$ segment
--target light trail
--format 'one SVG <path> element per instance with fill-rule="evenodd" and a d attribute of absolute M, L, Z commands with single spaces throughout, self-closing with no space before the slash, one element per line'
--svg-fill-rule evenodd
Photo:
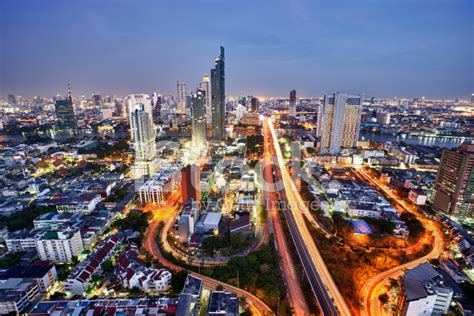
<path fill-rule="evenodd" d="M 263 175 L 265 179 L 265 183 L 271 187 L 264 190 L 266 201 L 266 205 L 269 206 L 268 213 L 273 229 L 277 249 L 281 256 L 281 265 L 290 304 L 292 307 L 295 315 L 309 315 L 309 310 L 307 305 L 300 285 L 300 281 L 297 276 L 294 267 L 294 260 L 291 256 L 282 254 L 289 254 L 288 245 L 280 218 L 278 212 L 275 193 L 273 189 L 275 186 L 272 173 L 271 156 L 272 150 L 270 140 L 270 135 L 265 127 L 264 138 L 264 157 L 265 161 L 264 166 L 264 171 Z"/>
<path fill-rule="evenodd" d="M 362 169 L 355 171 L 370 183 L 380 189 L 398 205 L 408 212 L 415 214 L 417 218 L 421 221 L 426 230 L 430 231 L 434 238 L 433 248 L 427 255 L 404 264 L 393 268 L 376 275 L 367 281 L 361 290 L 361 295 L 363 299 L 363 310 L 361 311 L 361 315 L 377 316 L 382 315 L 389 315 L 389 313 L 383 306 L 378 298 L 382 294 L 385 292 L 385 288 L 389 286 L 389 280 L 392 278 L 397 278 L 403 274 L 405 270 L 414 268 L 419 265 L 431 259 L 438 258 L 441 256 L 444 248 L 444 241 L 441 231 L 427 219 L 414 212 L 412 207 L 394 194 L 378 181 L 374 179 Z"/>
<path fill-rule="evenodd" d="M 286 198 L 291 206 L 291 211 L 285 213 L 291 215 L 287 219 L 293 239 L 313 291 L 325 315 L 351 315 L 347 305 L 325 264 L 317 248 L 312 236 L 307 227 L 303 215 L 309 211 L 306 205 L 298 191 L 295 184 L 291 178 L 286 167 L 276 133 L 273 127 L 271 120 L 267 118 L 267 122 L 273 141 L 273 146 L 281 173 L 281 178 L 284 184 Z"/>

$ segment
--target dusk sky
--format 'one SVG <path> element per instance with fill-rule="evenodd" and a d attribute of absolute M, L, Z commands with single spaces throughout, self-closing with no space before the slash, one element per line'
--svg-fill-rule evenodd
<path fill-rule="evenodd" d="M 0 0 L 0 97 L 8 94 L 49 96 L 66 91 L 66 82 L 71 81 L 74 95 L 100 93 L 104 95 L 157 92 L 176 95 L 176 80 L 188 83 L 188 91 L 196 88 L 203 74 L 208 74 L 221 44 L 226 50 L 226 81 L 227 95 L 251 94 L 261 96 L 287 96 L 290 89 L 296 89 L 299 96 L 317 96 L 336 91 L 380 97 L 422 97 L 468 98 L 474 91 L 474 0 L 420 1 L 406 0 L 320 1 L 253 1 L 44 1 Z"/>

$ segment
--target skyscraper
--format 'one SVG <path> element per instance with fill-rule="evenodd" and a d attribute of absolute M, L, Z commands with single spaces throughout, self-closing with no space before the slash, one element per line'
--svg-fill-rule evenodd
<path fill-rule="evenodd" d="M 320 153 L 335 155 L 339 154 L 342 148 L 352 148 L 357 146 L 361 116 L 362 106 L 362 96 L 351 96 L 337 93 L 332 95 L 325 95 L 323 104 L 320 106 L 318 114 L 317 134 L 320 139 Z"/>
<path fill-rule="evenodd" d="M 11 94 L 9 94 L 8 97 L 8 103 L 11 105 L 15 105 L 17 104 L 17 100 L 15 95 Z"/>
<path fill-rule="evenodd" d="M 192 144 L 195 146 L 204 146 L 206 139 L 206 109 L 205 105 L 206 95 L 204 90 L 198 90 L 191 95 L 191 112 L 192 134 Z"/>
<path fill-rule="evenodd" d="M 134 178 L 139 178 L 143 176 L 152 175 L 155 171 L 157 163 L 156 154 L 155 129 L 152 120 L 152 112 L 151 105 L 148 107 L 146 103 L 136 103 L 130 106 L 131 102 L 141 100 L 145 102 L 151 99 L 146 95 L 133 95 L 129 97 L 129 110 L 130 118 L 131 136 L 135 153 L 135 161 L 132 170 Z"/>
<path fill-rule="evenodd" d="M 178 80 L 177 82 L 177 113 L 181 114 L 185 114 L 186 112 L 187 88 L 185 83 L 180 83 Z"/>
<path fill-rule="evenodd" d="M 100 95 L 101 94 L 93 94 L 92 96 L 92 100 L 95 107 L 100 107 L 98 108 L 102 107 L 103 103 L 103 101 Z"/>
<path fill-rule="evenodd" d="M 212 104 L 212 119 L 213 139 L 219 141 L 224 140 L 225 136 L 225 70 L 224 51 L 224 47 L 220 46 L 220 54 L 215 60 L 215 67 L 211 71 L 211 92 L 212 96 L 211 100 Z"/>
<path fill-rule="evenodd" d="M 256 97 L 252 97 L 251 100 L 251 112 L 258 113 L 259 111 L 259 101 Z"/>
<path fill-rule="evenodd" d="M 296 114 L 296 90 L 291 90 L 290 93 L 289 108 L 288 115 L 293 116 L 297 115 Z"/>
<path fill-rule="evenodd" d="M 455 216 L 462 221 L 472 219 L 474 212 L 474 143 L 463 143 L 459 149 L 443 149 L 434 187 L 432 199 L 432 205 L 434 209 L 449 215 Z"/>
<path fill-rule="evenodd" d="M 185 203 L 189 201 L 189 200 L 200 201 L 201 194 L 200 179 L 200 170 L 199 166 L 192 164 L 185 166 L 181 171 L 181 186 L 183 201 Z"/>
<path fill-rule="evenodd" d="M 212 121 L 212 115 L 211 94 L 211 85 L 210 80 L 208 75 L 204 75 L 200 84 L 200 90 L 204 91 L 206 96 L 205 100 L 206 114 L 206 123 L 211 125 Z"/>
<path fill-rule="evenodd" d="M 75 116 L 72 96 L 71 93 L 70 84 L 68 84 L 68 97 L 63 100 L 56 100 L 55 105 L 55 109 L 57 120 L 57 128 L 60 130 L 72 130 L 77 128 L 77 122 Z"/>

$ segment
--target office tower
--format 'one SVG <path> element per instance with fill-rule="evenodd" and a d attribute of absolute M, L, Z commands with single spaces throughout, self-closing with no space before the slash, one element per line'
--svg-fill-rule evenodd
<path fill-rule="evenodd" d="M 200 168 L 196 165 L 191 164 L 184 167 L 181 171 L 181 186 L 183 201 L 185 203 L 190 200 L 199 201 L 201 197 L 200 174 Z"/>
<path fill-rule="evenodd" d="M 290 93 L 289 108 L 288 115 L 293 116 L 297 115 L 296 114 L 296 90 L 291 90 Z"/>
<path fill-rule="evenodd" d="M 129 121 L 130 127 L 132 124 L 131 120 L 132 116 L 132 112 L 134 111 L 136 103 L 137 104 L 143 104 L 144 106 L 144 111 L 151 114 L 152 116 L 153 110 L 152 105 L 152 101 L 149 95 L 147 94 L 133 94 L 128 96 L 127 100 L 128 114 Z"/>
<path fill-rule="evenodd" d="M 77 122 L 75 116 L 72 96 L 71 93 L 70 84 L 68 84 L 68 97 L 63 100 L 56 100 L 55 105 L 55 109 L 57 120 L 57 128 L 60 130 L 72 130 L 77 128 Z"/>
<path fill-rule="evenodd" d="M 213 139 L 219 141 L 224 140 L 225 136 L 225 70 L 224 51 L 224 47 L 220 46 L 220 54 L 215 60 L 215 67 L 211 71 L 211 91 L 212 99 L 211 97 L 212 107 L 212 119 Z"/>
<path fill-rule="evenodd" d="M 446 214 L 454 216 L 462 221 L 471 220 L 474 212 L 474 143 L 464 143 L 457 149 L 443 149 L 433 191 L 432 202 L 433 209 L 440 211 Z"/>
<path fill-rule="evenodd" d="M 180 83 L 178 80 L 177 82 L 177 113 L 181 114 L 185 114 L 186 112 L 187 88 L 185 83 Z"/>
<path fill-rule="evenodd" d="M 133 105 L 131 109 L 129 107 L 130 115 L 131 138 L 133 141 L 133 145 L 135 153 L 135 162 L 132 168 L 134 178 L 139 178 L 143 176 L 147 176 L 152 175 L 155 171 L 157 163 L 156 154 L 155 129 L 152 120 L 152 113 L 151 108 L 149 108 L 143 103 L 137 103 Z M 150 99 L 145 97 L 143 100 L 145 101 Z"/>
<path fill-rule="evenodd" d="M 17 104 L 17 100 L 15 95 L 11 94 L 9 94 L 8 97 L 8 103 L 11 105 L 15 105 Z"/>
<path fill-rule="evenodd" d="M 206 109 L 205 105 L 206 95 L 204 90 L 198 90 L 191 95 L 191 112 L 192 134 L 192 144 L 195 146 L 202 146 L 205 144 L 206 136 Z"/>
<path fill-rule="evenodd" d="M 251 100 L 251 112 L 256 113 L 260 112 L 259 111 L 259 102 L 257 98 L 256 97 L 252 97 Z"/>
<path fill-rule="evenodd" d="M 471 93 L 470 105 L 473 106 L 474 106 L 474 92 L 472 95 Z"/>
<path fill-rule="evenodd" d="M 357 146 L 361 116 L 362 106 L 362 96 L 349 96 L 345 94 L 336 94 L 324 96 L 323 104 L 319 108 L 317 130 L 317 134 L 320 139 L 320 153 L 335 155 L 339 154 L 342 148 L 352 148 Z"/>
<path fill-rule="evenodd" d="M 210 80 L 208 75 L 204 75 L 200 84 L 200 90 L 203 90 L 205 93 L 206 99 L 205 97 L 206 117 L 206 123 L 211 125 L 212 121 L 212 115 L 211 94 L 211 85 Z"/>
<path fill-rule="evenodd" d="M 98 94 L 93 94 L 92 96 L 92 100 L 95 107 L 102 107 L 103 103 L 103 101 L 100 95 Z"/>

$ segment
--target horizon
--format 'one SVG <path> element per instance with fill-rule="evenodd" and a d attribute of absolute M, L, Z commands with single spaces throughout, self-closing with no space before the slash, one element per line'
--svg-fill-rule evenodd
<path fill-rule="evenodd" d="M 150 3 L 146 1 L 93 2 L 86 0 L 65 4 L 56 0 L 45 3 L 32 0 L 18 1 L 7 0 L 0 3 L 1 13 L 0 25 L 4 35 L 1 43 L 1 77 L 0 94 L 52 96 L 66 91 L 66 83 L 71 81 L 74 95 L 88 95 L 98 92 L 102 95 L 126 95 L 143 91 L 157 91 L 164 95 L 176 95 L 175 81 L 187 83 L 188 91 L 195 90 L 204 74 L 208 74 L 221 45 L 226 48 L 228 95 L 255 95 L 264 96 L 285 95 L 295 88 L 298 95 L 315 96 L 335 91 L 388 98 L 412 98 L 424 96 L 431 99 L 467 99 L 474 91 L 474 80 L 472 2 L 467 0 L 447 1 L 390 1 L 382 4 L 371 1 L 356 3 L 345 1 L 339 4 L 315 3 L 304 1 L 278 1 L 270 6 L 261 0 L 245 7 L 233 2 L 222 4 L 213 0 L 198 4 L 188 1 Z"/>

